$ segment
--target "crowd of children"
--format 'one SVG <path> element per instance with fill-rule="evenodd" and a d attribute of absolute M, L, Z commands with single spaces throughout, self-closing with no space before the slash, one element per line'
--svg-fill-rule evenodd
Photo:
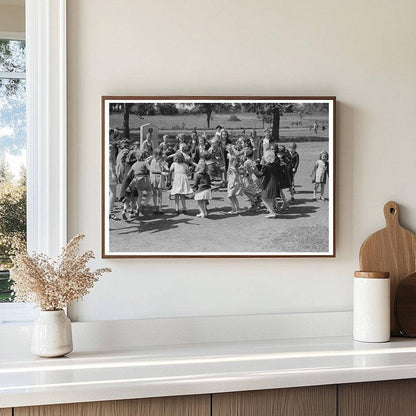
<path fill-rule="evenodd" d="M 122 219 L 131 220 L 143 214 L 142 207 L 148 205 L 152 197 L 154 214 L 163 214 L 163 191 L 169 192 L 169 197 L 174 198 L 176 214 L 187 212 L 186 199 L 194 198 L 199 210 L 198 217 L 204 218 L 208 216 L 208 206 L 212 196 L 212 192 L 225 187 L 231 208 L 228 214 L 235 215 L 241 213 L 239 197 L 244 197 L 250 204 L 249 211 L 257 211 L 263 206 L 268 210 L 266 218 L 275 218 L 279 212 L 287 212 L 291 202 L 295 197 L 295 177 L 300 161 L 296 143 L 292 143 L 287 148 L 272 141 L 270 129 L 266 129 L 263 138 L 258 138 L 255 130 L 233 142 L 226 130 L 218 126 L 213 137 L 209 140 L 205 133 L 199 135 L 195 129 L 191 135 L 191 142 L 187 143 L 184 135 L 179 133 L 175 144 L 169 143 L 169 137 L 165 135 L 157 148 L 154 148 L 150 132 L 142 143 L 115 139 L 114 132 L 110 132 L 110 161 L 109 166 L 110 184 L 110 219 L 119 220 L 114 210 L 115 200 L 123 202 Z M 329 173 L 328 152 L 323 151 L 315 164 L 311 175 L 314 186 L 313 199 L 317 200 L 317 192 L 320 187 L 320 199 L 324 199 L 325 186 Z"/>

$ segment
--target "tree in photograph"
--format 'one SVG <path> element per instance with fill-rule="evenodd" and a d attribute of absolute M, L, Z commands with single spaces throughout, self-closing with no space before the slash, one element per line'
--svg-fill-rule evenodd
<path fill-rule="evenodd" d="M 145 115 L 146 116 L 152 116 L 156 114 L 156 109 L 155 104 L 151 103 L 123 103 L 123 134 L 125 138 L 130 139 L 130 115 L 135 114 L 139 119 L 143 119 Z"/>
<path fill-rule="evenodd" d="M 132 105 L 131 103 L 124 103 L 123 106 L 123 136 L 128 139 L 130 139 L 130 125 L 129 127 L 130 119 L 130 113 Z"/>
<path fill-rule="evenodd" d="M 172 103 L 158 103 L 156 106 L 156 110 L 158 114 L 163 115 L 176 115 L 180 112 L 179 111 L 176 105 Z"/>
<path fill-rule="evenodd" d="M 134 105 L 134 114 L 140 118 L 142 118 L 145 116 L 152 116 L 156 114 L 156 105 L 152 103 L 139 103 Z"/>
<path fill-rule="evenodd" d="M 279 141 L 280 119 L 281 114 L 285 111 L 286 105 L 277 103 L 248 103 L 244 105 L 245 111 L 254 112 L 263 119 L 263 127 L 264 125 L 264 121 L 270 116 L 272 120 L 272 141 Z"/>
<path fill-rule="evenodd" d="M 271 136 L 273 141 L 279 141 L 280 137 L 279 138 L 280 124 L 280 117 L 283 110 L 282 106 L 279 104 L 275 104 L 270 106 L 272 107 L 267 111 L 271 111 L 273 119 L 272 123 L 272 132 Z"/>
<path fill-rule="evenodd" d="M 224 113 L 231 112 L 232 110 L 232 104 L 224 103 L 204 103 L 198 104 L 200 103 L 196 104 L 195 105 L 195 112 L 201 114 L 205 114 L 207 118 L 207 124 L 208 130 L 210 127 L 210 123 L 212 118 L 212 114 L 215 112 L 220 113 Z"/>
<path fill-rule="evenodd" d="M 207 123 L 207 127 L 209 130 L 210 126 L 211 117 L 215 107 L 215 104 L 211 103 L 205 103 L 203 104 L 199 104 L 195 105 L 199 108 L 200 113 L 204 113 L 206 115 Z"/>
<path fill-rule="evenodd" d="M 305 102 L 301 103 L 297 103 L 293 105 L 292 111 L 293 113 L 297 113 L 299 117 L 299 121 L 300 125 L 302 123 L 305 116 L 314 114 L 315 113 L 324 112 L 328 112 L 329 108 L 327 103 L 312 103 Z"/>
<path fill-rule="evenodd" d="M 305 115 L 308 114 L 308 108 L 303 104 L 301 104 L 298 110 L 299 122 L 301 124 Z"/>

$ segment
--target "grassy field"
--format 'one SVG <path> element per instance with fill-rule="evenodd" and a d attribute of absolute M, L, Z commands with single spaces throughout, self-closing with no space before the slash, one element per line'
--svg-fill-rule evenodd
<path fill-rule="evenodd" d="M 198 130 L 213 134 L 213 130 L 215 126 L 220 125 L 230 131 L 231 135 L 241 134 L 243 130 L 248 130 L 255 129 L 261 136 L 264 129 L 272 126 L 268 123 L 265 123 L 253 113 L 237 113 L 233 114 L 213 114 L 210 125 L 211 129 L 207 129 L 207 124 L 206 115 L 202 114 L 196 115 L 184 115 L 162 116 L 160 115 L 139 117 L 133 114 L 130 115 L 130 131 L 138 131 L 141 125 L 147 123 L 151 123 L 157 125 L 161 131 L 160 134 L 176 134 L 179 132 L 188 132 L 195 128 Z M 328 140 L 328 113 L 324 112 L 303 116 L 302 121 L 297 113 L 282 114 L 280 122 L 280 135 L 283 140 L 286 138 L 291 139 L 313 138 L 317 140 Z M 115 113 L 110 116 L 110 127 L 122 130 L 122 113 Z M 312 128 L 316 119 L 320 127 L 317 135 Z M 235 121 L 230 120 L 231 116 L 236 116 L 239 120 Z M 324 133 L 321 128 L 324 124 L 327 129 Z"/>
<path fill-rule="evenodd" d="M 115 252 L 121 251 L 136 252 L 205 252 L 327 252 L 328 248 L 329 205 L 333 201 L 312 201 L 313 188 L 310 176 L 313 167 L 321 151 L 328 149 L 328 142 L 299 142 L 300 166 L 295 179 L 297 192 L 295 201 L 287 213 L 281 214 L 275 219 L 265 219 L 266 211 L 263 209 L 253 213 L 247 211 L 238 216 L 226 214 L 231 209 L 226 190 L 214 191 L 209 207 L 209 218 L 201 219 L 195 216 L 199 212 L 195 201 L 191 199 L 187 200 L 188 214 L 176 215 L 173 202 L 169 199 L 167 191 L 163 192 L 165 214 L 154 216 L 152 206 L 145 208 L 145 216 L 131 222 L 110 220 L 110 251 Z M 239 197 L 240 206 L 245 210 L 250 204 L 244 197 Z M 116 214 L 121 218 L 121 203 L 116 203 Z"/>

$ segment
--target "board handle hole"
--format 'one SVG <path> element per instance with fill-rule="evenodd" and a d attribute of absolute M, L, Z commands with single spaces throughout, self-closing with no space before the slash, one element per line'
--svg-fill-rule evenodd
<path fill-rule="evenodd" d="M 391 214 L 395 214 L 396 212 L 395 208 L 391 207 L 393 208 L 390 208 L 390 212 Z"/>

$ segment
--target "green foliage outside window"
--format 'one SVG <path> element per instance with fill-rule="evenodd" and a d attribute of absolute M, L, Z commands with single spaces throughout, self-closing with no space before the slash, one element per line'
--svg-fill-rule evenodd
<path fill-rule="evenodd" d="M 11 257 L 15 249 L 25 243 L 26 239 L 26 174 L 24 166 L 24 152 L 26 144 L 26 105 L 25 56 L 25 42 L 16 40 L 0 40 L 0 105 L 0 302 L 7 302 L 12 300 L 13 296 L 10 289 L 11 284 L 8 270 L 11 266 Z"/>

